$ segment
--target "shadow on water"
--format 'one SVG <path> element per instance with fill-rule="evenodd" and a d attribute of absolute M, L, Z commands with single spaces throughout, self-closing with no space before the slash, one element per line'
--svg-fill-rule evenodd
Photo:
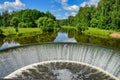
<path fill-rule="evenodd" d="M 74 29 L 61 29 L 60 32 L 67 32 L 69 38 L 73 38 L 77 41 L 75 42 L 87 43 L 94 44 L 102 46 L 106 46 L 118 49 L 120 50 L 120 39 L 118 39 L 112 38 L 108 36 L 109 37 L 103 37 L 96 35 L 82 34 L 78 31 Z"/>
<path fill-rule="evenodd" d="M 103 46 L 106 46 L 118 49 L 120 50 L 120 39 L 111 38 L 109 37 L 104 37 L 94 36 L 87 34 L 89 35 L 84 34 L 80 34 L 78 31 L 75 36 L 76 41 L 79 42 L 86 43 L 95 44 Z"/>
<path fill-rule="evenodd" d="M 12 45 L 12 44 L 14 40 L 14 43 L 18 43 L 22 45 L 23 44 L 29 44 L 34 43 L 47 42 L 53 42 L 57 35 L 57 32 L 45 32 L 41 34 L 28 35 L 26 36 L 18 36 L 10 38 L 8 38 L 0 39 L 0 45 L 2 45 L 2 46 L 7 43 L 9 44 L 7 45 Z M 10 43 L 11 41 L 12 43 Z"/>

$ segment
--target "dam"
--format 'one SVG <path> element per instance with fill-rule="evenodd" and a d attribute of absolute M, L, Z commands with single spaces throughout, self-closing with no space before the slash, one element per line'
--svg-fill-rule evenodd
<path fill-rule="evenodd" d="M 14 47 L 6 49 L 0 51 L 0 77 L 3 78 L 6 76 L 19 69 L 32 64 L 47 61 L 53 61 L 57 60 L 68 61 L 75 61 L 88 64 L 99 68 L 103 70 L 108 73 L 109 73 L 119 79 L 120 79 L 120 51 L 110 48 L 94 45 L 90 44 L 78 43 L 41 43 L 37 44 L 25 45 L 22 46 Z"/>

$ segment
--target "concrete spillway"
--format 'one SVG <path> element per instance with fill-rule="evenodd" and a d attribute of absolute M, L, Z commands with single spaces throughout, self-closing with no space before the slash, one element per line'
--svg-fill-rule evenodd
<path fill-rule="evenodd" d="M 55 60 L 65 60 L 76 61 L 86 63 L 100 68 L 115 76 L 119 79 L 120 79 L 120 51 L 119 51 L 109 48 L 102 47 L 93 45 L 85 44 L 67 43 L 42 43 L 44 44 L 29 45 L 17 47 L 0 51 L 0 76 L 1 78 L 4 77 L 13 72 L 16 70 L 31 64 L 40 62 L 44 61 Z"/>

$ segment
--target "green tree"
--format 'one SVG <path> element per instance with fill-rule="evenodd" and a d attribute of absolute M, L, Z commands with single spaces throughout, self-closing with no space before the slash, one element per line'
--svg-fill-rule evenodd
<path fill-rule="evenodd" d="M 37 26 L 43 30 L 44 31 L 53 31 L 55 27 L 58 27 L 57 22 L 50 18 L 46 17 L 41 17 L 37 20 L 36 21 Z"/>
<path fill-rule="evenodd" d="M 73 16 L 69 16 L 68 19 L 68 25 L 73 26 L 75 26 L 75 17 Z"/>
<path fill-rule="evenodd" d="M 99 28 L 105 29 L 109 29 L 118 30 L 120 29 L 119 25 L 120 27 L 120 8 L 119 10 L 120 6 L 120 0 L 111 0 L 113 1 L 109 0 L 100 0 L 100 2 L 99 2 L 95 13 L 91 21 L 91 27 L 95 27 L 95 26 Z"/>
<path fill-rule="evenodd" d="M 18 24 L 18 27 L 25 28 L 27 27 L 26 24 L 27 23 L 21 22 Z"/>
<path fill-rule="evenodd" d="M 3 30 L 1 28 L 0 30 L 0 34 L 3 34 Z"/>
<path fill-rule="evenodd" d="M 82 33 L 89 28 L 87 27 L 89 26 L 84 26 L 84 24 L 78 23 L 76 27 L 78 28 L 76 29 Z"/>
<path fill-rule="evenodd" d="M 56 20 L 55 16 L 53 16 L 48 10 L 45 15 L 47 15 L 45 16 L 54 20 Z"/>
<path fill-rule="evenodd" d="M 0 29 L 0 38 L 5 38 L 6 37 L 3 33 L 3 31 L 4 30 Z"/>
<path fill-rule="evenodd" d="M 13 14 L 8 12 L 10 11 L 6 10 L 2 12 L 2 17 L 1 15 L 2 19 L 2 24 L 4 27 L 8 27 L 10 24 L 10 22 L 12 15 Z"/>
<path fill-rule="evenodd" d="M 18 29 L 19 19 L 17 17 L 13 17 L 10 22 L 11 25 L 14 26 L 14 27 L 17 33 L 19 30 Z"/>

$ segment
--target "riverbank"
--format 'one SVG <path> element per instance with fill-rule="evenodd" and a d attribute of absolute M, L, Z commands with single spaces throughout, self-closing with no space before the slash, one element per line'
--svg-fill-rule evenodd
<path fill-rule="evenodd" d="M 16 32 L 14 28 L 12 27 L 8 27 L 6 28 L 0 28 L 3 30 L 3 34 L 8 37 L 21 36 L 23 36 L 33 34 L 42 34 L 43 33 L 41 29 L 39 28 L 19 28 L 19 32 Z"/>
<path fill-rule="evenodd" d="M 105 38 L 109 38 L 107 37 L 113 38 L 120 39 L 120 32 L 115 31 L 111 30 L 107 30 L 96 28 L 90 28 L 89 26 L 88 30 L 86 30 L 82 33 L 86 35 L 87 35 L 100 37 Z M 73 29 L 77 30 L 77 28 L 73 26 L 62 26 L 63 29 Z"/>
<path fill-rule="evenodd" d="M 90 28 L 87 30 L 82 33 L 84 34 L 79 33 L 79 31 L 75 31 L 78 29 L 74 27 L 65 26 L 64 28 L 64 26 L 60 29 L 58 30 L 60 31 L 54 32 L 45 32 L 39 31 L 39 28 L 24 28 L 22 33 L 22 28 L 21 30 L 21 34 L 20 32 L 16 34 L 13 35 L 9 34 L 8 35 L 6 38 L 1 38 L 0 40 L 0 44 L 1 46 L 4 42 L 2 41 L 10 41 L 12 40 L 21 44 L 29 44 L 33 43 L 48 42 L 54 42 L 54 40 L 58 37 L 59 37 L 58 40 L 61 40 L 59 42 L 63 42 L 61 41 L 62 38 L 65 39 L 67 37 L 73 40 L 73 38 L 76 42 L 93 44 L 104 46 L 106 46 L 118 49 L 120 50 L 120 38 L 114 38 L 109 36 L 109 35 L 114 33 L 116 31 L 108 30 L 104 30 L 96 28 Z M 59 36 L 59 33 L 63 33 L 65 35 L 60 36 L 61 34 Z M 8 30 L 7 28 L 6 30 Z M 14 31 L 15 33 L 15 30 Z M 5 32 L 4 33 L 5 35 Z"/>
<path fill-rule="evenodd" d="M 14 36 L 12 37 L 17 36 L 24 36 L 32 34 L 41 34 L 44 32 L 39 28 L 19 28 L 19 32 L 16 32 L 14 28 L 12 27 L 8 27 L 6 28 L 0 28 L 1 29 L 3 30 L 3 34 L 7 36 L 7 37 L 11 37 Z M 120 38 L 120 32 L 118 32 L 111 30 L 105 30 L 97 28 L 90 28 L 82 33 L 85 33 L 83 34 L 96 36 L 107 38 L 106 37 L 116 38 Z M 72 29 L 77 30 L 77 28 L 73 26 L 63 26 L 60 28 L 67 29 Z"/>
<path fill-rule="evenodd" d="M 114 38 L 119 38 L 120 40 L 120 32 L 118 33 L 119 32 L 115 32 L 109 35 Z"/>

